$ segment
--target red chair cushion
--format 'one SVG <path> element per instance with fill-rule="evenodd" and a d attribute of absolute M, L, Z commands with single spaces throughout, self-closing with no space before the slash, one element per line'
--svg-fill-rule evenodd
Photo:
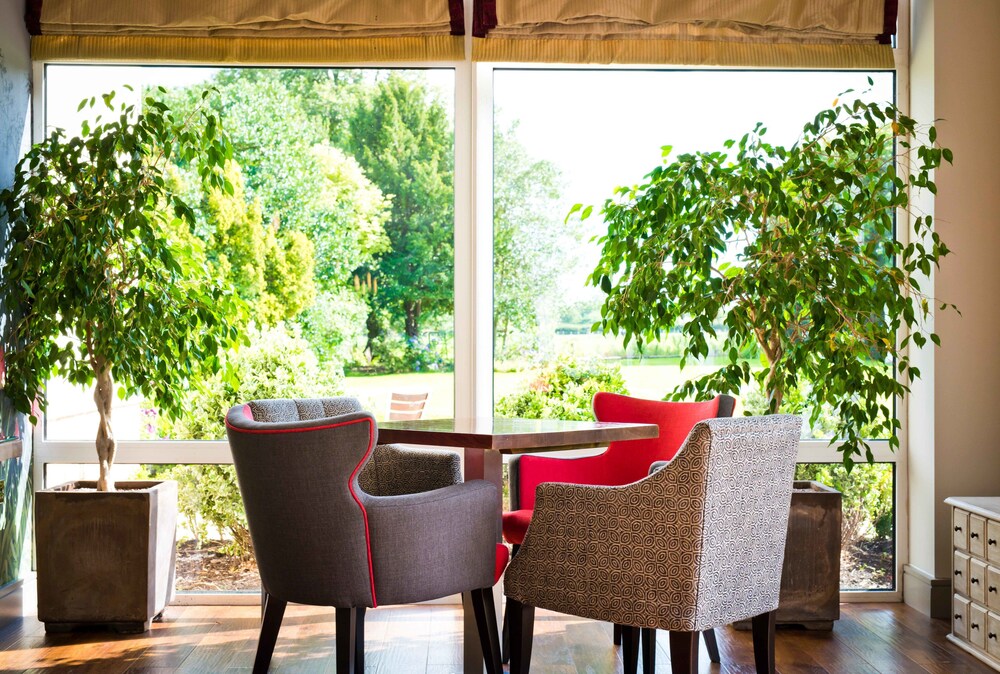
<path fill-rule="evenodd" d="M 527 529 L 530 523 L 532 515 L 532 509 L 523 509 L 515 511 L 504 512 L 502 516 L 502 529 L 504 539 L 510 543 L 516 545 L 522 544 Z"/>
<path fill-rule="evenodd" d="M 502 576 L 509 561 L 510 557 L 510 552 L 506 545 L 499 543 L 496 546 L 496 560 L 494 584 L 498 583 Z"/>

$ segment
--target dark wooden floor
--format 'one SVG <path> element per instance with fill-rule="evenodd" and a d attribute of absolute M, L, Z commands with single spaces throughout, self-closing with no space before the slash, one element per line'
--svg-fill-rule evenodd
<path fill-rule="evenodd" d="M 113 636 L 102 634 L 46 635 L 41 624 L 29 617 L 0 633 L 0 672 L 158 673 L 250 671 L 256 643 L 259 609 L 254 607 L 178 606 L 167 609 L 164 620 L 143 636 Z M 993 671 L 946 641 L 947 625 L 899 604 L 843 604 L 842 617 L 831 634 L 779 629 L 776 648 L 779 673 L 907 674 L 955 674 Z M 461 672 L 461 613 L 455 606 L 407 606 L 368 611 L 366 671 L 392 674 Z M 621 672 L 620 650 L 612 647 L 610 625 L 540 611 L 537 618 L 532 672 L 539 674 L 606 673 Z M 334 634 L 332 610 L 290 606 L 281 631 L 271 672 L 334 673 Z M 703 651 L 701 672 L 753 673 L 749 633 L 726 629 L 718 631 L 723 665 L 710 666 Z M 670 672 L 665 637 L 660 633 L 657 672 Z"/>

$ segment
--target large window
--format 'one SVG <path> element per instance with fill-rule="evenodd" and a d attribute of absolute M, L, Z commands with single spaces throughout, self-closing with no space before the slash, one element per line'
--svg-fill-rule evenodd
<path fill-rule="evenodd" d="M 155 444 L 161 449 L 157 464 L 176 455 L 177 441 L 211 441 L 224 437 L 223 415 L 230 405 L 253 398 L 352 395 L 380 419 L 391 418 L 393 394 L 426 396 L 423 417 L 451 417 L 454 413 L 454 70 L 351 69 L 224 69 L 50 65 L 45 74 L 46 126 L 77 134 L 90 109 L 78 110 L 80 100 L 112 91 L 141 110 L 149 97 L 162 100 L 182 116 L 197 108 L 206 90 L 235 146 L 233 160 L 226 168 L 234 193 L 203 191 L 190 166 L 175 165 L 171 175 L 197 212 L 197 226 L 181 234 L 202 250 L 207 273 L 217 282 L 232 287 L 252 308 L 247 345 L 231 356 L 241 383 L 235 387 L 219 375 L 190 393 L 182 418 L 165 419 L 152 400 L 133 398 L 117 401 L 112 412 L 115 434 L 121 443 Z M 245 578 L 229 584 L 212 561 L 215 553 L 234 560 L 233 570 L 253 559 L 232 467 L 215 465 L 119 465 L 117 479 L 140 476 L 169 477 L 179 481 L 182 517 L 179 589 L 246 589 Z M 97 416 L 92 391 L 55 379 L 48 384 L 43 446 L 86 446 L 96 436 Z M 82 476 L 91 469 L 50 463 L 45 474 L 48 485 Z"/>
<path fill-rule="evenodd" d="M 202 240 L 212 273 L 237 289 L 252 306 L 251 346 L 235 357 L 244 366 L 247 382 L 238 397 L 295 396 L 347 393 L 358 396 L 379 418 L 387 418 L 392 392 L 428 393 L 425 416 L 448 417 L 454 414 L 454 315 L 453 70 L 313 70 L 50 66 L 46 70 L 46 127 L 78 131 L 85 112 L 76 110 L 81 99 L 114 90 L 140 105 L 148 94 L 162 99 L 181 112 L 194 107 L 202 90 L 215 89 L 209 101 L 219 111 L 236 148 L 229 171 L 237 189 L 235 195 L 188 193 L 200 213 L 196 237 Z M 136 399 L 118 402 L 114 414 L 118 439 L 216 439 L 223 432 L 204 403 L 217 403 L 222 381 L 212 382 L 214 399 L 193 400 L 191 418 L 175 423 L 160 418 L 152 402 Z M 47 440 L 85 440 L 94 436 L 97 418 L 90 392 L 53 380 L 47 389 L 51 404 L 44 431 Z M 249 389 L 252 371 L 280 371 L 280 376 Z M 195 184 L 184 167 L 178 165 L 175 178 L 184 186 Z"/>
<path fill-rule="evenodd" d="M 633 345 L 623 348 L 621 339 L 591 331 L 600 317 L 604 293 L 587 282 L 601 250 L 593 240 L 605 228 L 600 218 L 566 218 L 574 204 L 590 205 L 596 214 L 618 186 L 633 186 L 663 161 L 663 146 L 671 146 L 671 157 L 695 151 L 723 151 L 726 139 L 738 139 L 760 122 L 766 126 L 769 143 L 789 146 L 797 140 L 804 124 L 837 99 L 857 96 L 881 102 L 894 100 L 893 73 L 811 72 L 497 69 L 493 77 L 494 409 L 500 414 L 590 418 L 590 396 L 594 390 L 616 390 L 644 398 L 661 399 L 681 383 L 712 370 L 725 360 L 719 352 L 726 326 L 717 324 L 718 340 L 708 358 L 679 367 L 683 335 L 676 331 L 638 353 Z M 844 490 L 845 529 L 842 586 L 846 589 L 890 589 L 894 588 L 893 465 L 862 466 L 851 475 L 826 464 L 802 464 L 799 469 L 800 479 L 819 478 Z M 737 413 L 766 411 L 763 393 L 748 387 L 740 393 Z M 833 426 L 829 415 L 804 428 L 803 439 L 829 439 Z M 762 367 L 760 353 L 746 352 L 745 359 L 755 368 Z"/>
<path fill-rule="evenodd" d="M 150 400 L 118 400 L 113 417 L 121 455 L 117 477 L 168 475 L 181 483 L 183 525 L 179 579 L 181 589 L 247 590 L 247 583 L 218 580 L 220 563 L 240 570 L 248 557 L 240 538 L 241 511 L 220 418 L 228 404 L 248 398 L 345 394 L 358 397 L 380 420 L 388 418 L 391 393 L 427 393 L 425 418 L 508 411 L 517 395 L 545 393 L 547 373 L 568 368 L 596 385 L 658 400 L 684 380 L 717 365 L 714 354 L 681 370 L 677 358 L 680 335 L 672 334 L 639 354 L 616 339 L 591 332 L 604 296 L 585 281 L 597 261 L 600 218 L 565 219 L 574 203 L 600 207 L 617 186 L 634 184 L 661 162 L 663 145 L 680 152 L 714 150 L 763 121 L 774 143 L 792 143 L 806 121 L 846 91 L 880 100 L 894 99 L 893 73 L 687 70 L 502 68 L 464 63 L 445 68 L 292 69 L 139 67 L 49 64 L 40 70 L 46 128 L 80 129 L 79 100 L 114 89 L 140 106 L 147 94 L 188 110 L 206 88 L 237 148 L 229 172 L 236 189 L 232 195 L 200 193 L 182 165 L 173 177 L 197 206 L 198 228 L 188 233 L 202 243 L 210 272 L 242 294 L 256 310 L 249 345 L 234 357 L 244 377 L 239 391 L 213 380 L 192 395 L 185 418 L 164 419 Z M 845 492 L 844 589 L 894 589 L 897 572 L 895 456 L 876 440 L 876 465 L 843 475 L 822 420 L 802 436 L 799 477 L 833 482 Z M 92 467 L 97 416 L 90 391 L 52 380 L 38 455 L 47 485 L 84 476 Z M 759 391 L 742 391 L 738 412 L 762 404 Z M 560 413 L 590 416 L 589 394 L 580 396 L 578 408 Z M 484 267 L 492 273 L 493 287 L 484 286 Z"/>

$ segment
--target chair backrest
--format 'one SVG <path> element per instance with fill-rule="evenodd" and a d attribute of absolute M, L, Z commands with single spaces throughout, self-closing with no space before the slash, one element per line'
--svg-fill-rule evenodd
<path fill-rule="evenodd" d="M 536 487 L 543 482 L 561 482 L 611 486 L 627 484 L 644 478 L 648 473 L 652 462 L 672 459 L 697 421 L 718 416 L 731 416 L 736 400 L 728 395 L 721 395 L 712 400 L 703 402 L 670 402 L 643 399 L 614 393 L 598 392 L 593 399 L 594 414 L 598 421 L 613 422 L 653 423 L 659 426 L 658 438 L 611 443 L 602 454 L 563 461 L 542 457 L 525 456 L 519 459 L 517 471 L 512 471 L 512 507 L 517 510 L 534 508 Z"/>
<path fill-rule="evenodd" d="M 397 392 L 393 391 L 390 397 L 389 420 L 415 420 L 421 418 L 429 395 L 428 392 L 409 393 Z"/>
<path fill-rule="evenodd" d="M 352 398 L 330 398 L 312 400 L 260 400 L 233 407 L 226 416 L 227 433 L 264 590 L 278 597 L 298 603 L 343 606 L 372 606 L 374 594 L 371 570 L 371 552 L 367 521 L 356 477 L 371 455 L 378 436 L 375 420 Z"/>
<path fill-rule="evenodd" d="M 778 604 L 790 500 L 802 420 L 793 414 L 706 420 L 696 425 L 675 460 L 646 480 L 655 492 L 669 494 L 670 538 L 675 540 L 673 552 L 664 558 L 671 560 L 660 573 L 675 587 L 686 589 L 686 598 L 663 602 L 659 610 L 670 619 L 663 628 L 696 631 L 722 625 L 774 610 Z"/>
<path fill-rule="evenodd" d="M 693 427 L 700 421 L 716 417 L 728 417 L 732 415 L 735 399 L 727 395 L 721 395 L 711 400 L 702 402 L 674 402 L 643 399 L 614 393 L 600 392 L 593 397 L 593 408 L 597 421 L 611 422 L 656 423 L 659 427 L 659 434 L 656 438 L 623 442 L 612 442 L 602 456 L 605 462 L 604 473 L 607 477 L 609 485 L 626 484 L 644 478 L 648 473 L 651 464 L 656 461 L 669 461 L 675 456 Z"/>

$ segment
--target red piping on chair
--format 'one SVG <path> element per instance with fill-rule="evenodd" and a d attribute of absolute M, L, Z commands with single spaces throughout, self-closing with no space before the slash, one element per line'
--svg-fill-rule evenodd
<path fill-rule="evenodd" d="M 353 485 L 357 474 L 372 452 L 375 442 L 375 429 L 374 424 L 370 418 L 364 418 L 351 421 L 311 427 L 288 429 L 244 429 L 233 426 L 226 419 L 226 426 L 234 431 L 243 433 L 260 434 L 298 433 L 330 429 L 362 422 L 367 422 L 369 426 L 369 445 L 365 454 L 355 468 L 350 477 L 348 487 L 351 494 L 361 511 L 364 523 L 371 592 L 374 607 L 378 606 L 375 590 L 373 566 L 368 519 L 366 510 L 354 490 Z"/>

